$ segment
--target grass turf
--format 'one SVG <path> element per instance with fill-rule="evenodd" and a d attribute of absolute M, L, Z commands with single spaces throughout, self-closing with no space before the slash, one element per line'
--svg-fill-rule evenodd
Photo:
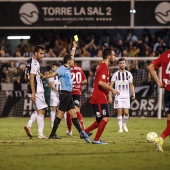
<path fill-rule="evenodd" d="M 101 138 L 103 141 L 108 142 L 108 145 L 101 145 L 87 144 L 84 140 L 79 138 L 79 134 L 73 126 L 73 136 L 71 137 L 66 134 L 66 125 L 63 119 L 58 130 L 58 136 L 62 137 L 62 139 L 55 140 L 51 139 L 47 140 L 41 140 L 37 139 L 37 123 L 33 123 L 32 130 L 34 137 L 31 139 L 28 138 L 23 128 L 29 118 L 0 118 L 0 170 L 53 170 L 51 169 L 60 170 L 133 170 L 155 169 L 164 170 L 169 169 L 170 161 L 169 163 L 170 153 L 170 141 L 169 137 L 166 138 L 163 146 L 164 152 L 160 153 L 156 151 L 156 146 L 152 143 L 148 143 L 146 140 L 146 136 L 148 132 L 153 131 L 160 135 L 165 128 L 166 124 L 166 119 L 161 119 L 161 120 L 149 118 L 130 118 L 127 125 L 130 132 L 118 134 L 118 127 L 116 118 L 111 118 Z M 51 129 L 50 124 L 51 124 L 49 119 L 45 117 L 45 124 L 44 135 L 49 136 Z M 94 118 L 86 118 L 84 119 L 86 127 L 90 125 L 94 120 Z M 96 131 L 93 131 L 93 135 L 90 137 L 91 141 L 94 137 Z"/>

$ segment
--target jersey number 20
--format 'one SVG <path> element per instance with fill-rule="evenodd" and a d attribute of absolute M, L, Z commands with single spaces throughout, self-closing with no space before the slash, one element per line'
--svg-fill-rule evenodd
<path fill-rule="evenodd" d="M 80 84 L 82 81 L 82 76 L 80 72 L 75 72 L 77 73 L 71 73 L 72 79 L 72 83 L 75 84 Z"/>

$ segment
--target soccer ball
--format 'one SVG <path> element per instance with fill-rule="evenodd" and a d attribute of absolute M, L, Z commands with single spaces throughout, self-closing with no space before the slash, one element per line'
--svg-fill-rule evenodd
<path fill-rule="evenodd" d="M 157 133 L 153 132 L 150 132 L 148 133 L 146 138 L 149 143 L 151 143 L 155 142 L 155 141 L 158 137 Z"/>

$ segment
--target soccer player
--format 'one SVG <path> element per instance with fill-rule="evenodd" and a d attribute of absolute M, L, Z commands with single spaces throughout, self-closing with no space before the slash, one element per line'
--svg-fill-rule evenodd
<path fill-rule="evenodd" d="M 115 53 L 110 48 L 106 48 L 103 52 L 103 61 L 97 66 L 95 76 L 92 94 L 90 99 L 90 103 L 91 103 L 94 109 L 95 115 L 97 120 L 84 131 L 88 134 L 93 130 L 97 128 L 97 132 L 93 141 L 91 142 L 94 144 L 107 144 L 107 143 L 100 140 L 100 138 L 104 130 L 106 125 L 110 118 L 110 114 L 108 108 L 108 102 L 107 97 L 108 91 L 111 91 L 114 95 L 118 95 L 119 93 L 118 91 L 114 89 L 109 86 L 109 73 L 108 66 L 109 64 L 114 62 L 115 58 Z"/>
<path fill-rule="evenodd" d="M 59 90 L 61 90 L 61 85 L 58 75 L 55 76 L 50 78 L 49 79 L 49 84 L 51 88 L 50 98 L 51 114 L 50 112 L 51 123 L 51 127 L 53 127 L 54 122 L 56 114 L 57 107 L 59 104 Z M 52 64 L 52 71 L 55 72 L 57 72 L 55 71 L 59 68 L 60 64 L 56 62 L 57 63 Z"/>
<path fill-rule="evenodd" d="M 163 53 L 147 67 L 151 75 L 155 81 L 158 86 L 165 89 L 164 95 L 164 99 L 165 109 L 167 116 L 167 126 L 160 136 L 161 137 L 157 138 L 155 143 L 157 147 L 158 151 L 163 152 L 162 146 L 165 138 L 169 135 L 170 135 L 170 75 L 170 50 L 167 51 Z M 157 73 L 157 68 L 158 70 L 161 66 L 162 68 L 162 81 L 158 78 Z"/>
<path fill-rule="evenodd" d="M 74 63 L 74 66 L 70 68 L 72 80 L 72 95 L 75 106 L 76 114 L 77 112 L 77 117 L 81 126 L 82 130 L 86 129 L 85 128 L 82 114 L 80 112 L 80 105 L 81 99 L 80 101 L 81 96 L 82 86 L 83 84 L 87 84 L 87 80 L 85 75 L 81 67 L 78 66 L 77 63 Z M 72 132 L 71 127 L 72 124 L 70 114 L 67 114 L 67 124 L 68 130 L 65 132 L 69 135 L 72 136 Z"/>
<path fill-rule="evenodd" d="M 126 69 L 126 61 L 124 58 L 120 58 L 118 61 L 119 70 L 113 74 L 110 85 L 112 88 L 114 84 L 117 91 L 119 91 L 120 95 L 116 96 L 115 97 L 114 104 L 114 108 L 117 109 L 117 117 L 119 129 L 119 131 L 117 132 L 122 133 L 124 130 L 124 132 L 128 132 L 128 128 L 127 128 L 126 124 L 128 120 L 129 115 L 130 103 L 130 89 L 132 94 L 132 99 L 135 99 L 135 94 L 133 82 L 133 78 L 132 74 L 128 71 Z M 112 95 L 109 91 L 109 100 L 112 104 Z M 122 119 L 122 115 L 124 113 L 123 117 Z"/>
<path fill-rule="evenodd" d="M 26 65 L 26 73 L 28 84 L 28 95 L 31 99 L 36 108 L 36 111 L 34 111 L 29 120 L 28 123 L 24 128 L 28 136 L 32 138 L 32 135 L 30 127 L 31 127 L 33 121 L 34 122 L 37 118 L 38 130 L 38 138 L 41 139 L 49 139 L 43 134 L 44 124 L 44 120 L 45 108 L 47 108 L 48 107 L 46 103 L 45 104 L 44 90 L 42 80 L 40 77 L 39 73 L 40 71 L 40 66 L 39 61 L 41 61 L 44 56 L 45 52 L 45 48 L 43 46 L 39 45 L 37 45 L 34 50 L 34 55 L 33 57 L 28 59 Z"/>
<path fill-rule="evenodd" d="M 72 90 L 72 82 L 70 69 L 74 64 L 74 56 L 77 45 L 77 44 L 74 40 L 73 43 L 73 47 L 71 53 L 64 56 L 63 61 L 64 64 L 57 69 L 56 72 L 53 72 L 45 75 L 41 75 L 42 77 L 47 78 L 54 77 L 52 76 L 58 75 L 61 83 L 61 90 L 59 94 L 59 99 L 60 101 L 58 110 L 57 115 L 54 121 L 54 123 L 49 139 L 58 139 L 60 138 L 56 135 L 56 131 L 65 112 L 69 112 L 72 118 L 72 121 L 74 125 L 80 134 L 85 140 L 86 142 L 90 143 L 90 140 L 88 134 L 86 134 L 84 130 L 82 130 L 78 121 L 72 96 L 71 92 Z"/>

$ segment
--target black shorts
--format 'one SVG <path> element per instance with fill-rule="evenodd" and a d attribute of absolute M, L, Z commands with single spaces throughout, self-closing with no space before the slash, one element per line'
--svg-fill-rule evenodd
<path fill-rule="evenodd" d="M 72 95 L 74 103 L 79 109 L 80 107 L 80 95 Z"/>
<path fill-rule="evenodd" d="M 59 104 L 59 110 L 63 111 L 64 112 L 71 110 L 69 109 L 74 109 L 75 107 L 72 96 L 71 92 L 63 90 L 61 90 L 59 94 L 59 99 L 60 103 Z"/>
<path fill-rule="evenodd" d="M 101 121 L 103 117 L 110 117 L 109 109 L 108 108 L 108 104 L 93 104 L 93 108 L 96 116 L 96 121 L 100 122 Z"/>
<path fill-rule="evenodd" d="M 164 98 L 165 110 L 166 114 L 170 114 L 170 91 L 165 90 L 164 94 Z"/>

